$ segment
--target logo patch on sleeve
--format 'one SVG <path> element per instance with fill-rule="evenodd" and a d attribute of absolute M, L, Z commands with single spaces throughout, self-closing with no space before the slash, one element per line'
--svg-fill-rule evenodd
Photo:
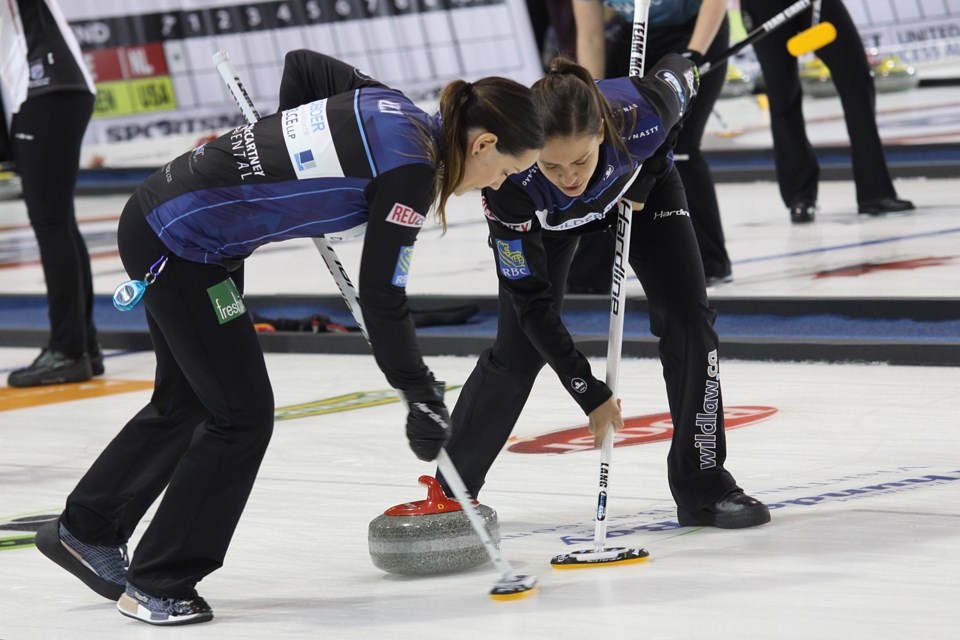
<path fill-rule="evenodd" d="M 407 284 L 413 249 L 413 246 L 401 246 L 392 281 L 393 286 L 405 288 Z"/>
<path fill-rule="evenodd" d="M 685 113 L 686 103 L 686 95 L 684 92 L 683 86 L 676 74 L 668 70 L 662 70 L 657 72 L 656 77 L 672 88 L 676 92 L 681 114 Z"/>
<path fill-rule="evenodd" d="M 504 222 L 499 218 L 489 209 L 485 197 L 481 194 L 481 202 L 485 217 L 507 228 L 520 233 L 526 233 L 530 231 L 532 227 L 532 223 L 528 221 L 521 223 L 512 223 Z"/>
<path fill-rule="evenodd" d="M 387 217 L 387 221 L 398 225 L 415 228 L 419 228 L 423 226 L 425 220 L 424 216 L 418 213 L 412 208 L 396 202 Z"/>
<path fill-rule="evenodd" d="M 246 310 L 242 297 L 231 278 L 229 278 L 214 286 L 206 289 L 219 322 L 221 325 L 236 319 L 244 314 Z"/>
<path fill-rule="evenodd" d="M 508 279 L 514 280 L 523 278 L 532 275 L 523 252 L 521 240 L 506 240 L 495 239 L 497 257 L 500 271 L 502 275 Z"/>

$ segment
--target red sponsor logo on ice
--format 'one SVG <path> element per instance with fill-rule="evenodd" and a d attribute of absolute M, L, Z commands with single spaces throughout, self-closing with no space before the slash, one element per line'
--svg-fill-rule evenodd
<path fill-rule="evenodd" d="M 422 227 L 426 218 L 411 208 L 400 203 L 395 203 L 387 218 L 388 221 L 402 226 L 413 227 Z"/>
<path fill-rule="evenodd" d="M 586 425 L 553 432 L 521 440 L 509 446 L 508 450 L 515 453 L 570 453 L 593 449 L 593 435 L 589 433 Z M 623 447 L 668 440 L 673 436 L 673 428 L 672 421 L 669 413 L 624 418 L 625 427 L 615 434 L 614 447 Z M 737 406 L 724 408 L 725 431 L 757 423 L 768 418 L 777 412 L 777 408 L 761 406 Z"/>
<path fill-rule="evenodd" d="M 836 277 L 855 277 L 881 271 L 909 270 L 946 265 L 952 263 L 952 257 L 934 257 L 930 257 L 883 262 L 870 262 L 851 265 L 835 269 L 819 271 L 813 276 L 818 279 Z"/>

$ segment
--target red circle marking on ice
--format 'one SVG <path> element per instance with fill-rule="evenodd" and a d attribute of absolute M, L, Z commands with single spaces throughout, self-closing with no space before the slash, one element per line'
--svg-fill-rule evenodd
<path fill-rule="evenodd" d="M 593 436 L 586 425 L 548 433 L 519 441 L 508 447 L 508 451 L 516 453 L 569 453 L 593 449 Z M 673 432 L 673 426 L 669 412 L 626 418 L 624 428 L 615 434 L 614 447 L 630 446 L 671 439 Z M 777 408 L 762 406 L 736 406 L 724 408 L 724 421 L 726 430 L 742 427 L 759 422 L 777 413 Z"/>

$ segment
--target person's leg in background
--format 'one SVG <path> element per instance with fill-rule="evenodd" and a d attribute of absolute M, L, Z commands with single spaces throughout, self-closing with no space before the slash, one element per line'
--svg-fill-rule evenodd
<path fill-rule="evenodd" d="M 912 209 L 913 205 L 909 201 L 898 199 L 885 158 L 877 125 L 875 104 L 876 90 L 859 32 L 842 2 L 838 0 L 824 0 L 822 19 L 833 24 L 837 31 L 837 39 L 817 52 L 830 71 L 842 105 L 849 138 L 856 194 L 860 212 L 874 215 Z"/>
<path fill-rule="evenodd" d="M 4 115 L 2 96 L 0 96 L 0 200 L 14 199 L 21 196 L 21 181 L 16 172 L 6 119 Z"/>
<path fill-rule="evenodd" d="M 47 347 L 31 366 L 11 373 L 7 383 L 20 387 L 87 380 L 95 373 L 90 357 L 99 356 L 99 374 L 102 366 L 93 318 L 93 297 L 90 259 L 75 217 L 74 192 L 79 166 L 80 145 L 93 109 L 94 96 L 84 91 L 51 93 L 33 98 L 23 103 L 11 126 L 13 152 L 23 184 L 23 193 L 30 221 L 36 235 L 46 282 L 50 325 L 50 338 Z"/>
<path fill-rule="evenodd" d="M 702 78 L 697 96 L 689 113 L 685 116 L 674 151 L 676 166 L 686 189 L 688 206 L 698 242 L 708 286 L 732 281 L 731 262 L 727 254 L 714 182 L 708 165 L 701 151 L 702 138 L 713 109 L 725 82 L 726 66 L 725 61 Z M 650 68 L 668 53 L 682 53 L 687 50 L 696 23 L 695 19 L 684 24 L 652 30 L 648 42 L 645 68 Z M 704 57 L 705 61 L 713 59 L 727 49 L 729 40 L 729 25 L 725 18 Z"/>
<path fill-rule="evenodd" d="M 697 97 L 690 112 L 685 118 L 674 152 L 677 169 L 685 186 L 689 209 L 699 245 L 708 287 L 733 280 L 731 262 L 725 247 L 725 240 L 714 182 L 709 166 L 701 151 L 702 138 L 707 124 L 724 85 L 727 66 L 725 61 L 702 78 Z M 728 20 L 724 19 L 713 42 L 703 57 L 711 61 L 728 48 L 729 36 Z"/>
<path fill-rule="evenodd" d="M 818 191 L 819 165 L 806 133 L 802 104 L 802 92 L 797 61 L 787 50 L 786 44 L 790 37 L 810 26 L 812 11 L 806 10 L 753 45 L 762 72 L 769 102 L 776 170 L 781 196 L 788 209 L 792 223 L 805 223 L 814 221 Z M 741 0 L 741 9 L 745 26 L 749 32 L 787 7 L 790 2 L 765 0 Z"/>
<path fill-rule="evenodd" d="M 576 58 L 576 27 L 573 15 L 572 0 L 543 0 L 546 5 L 549 18 L 552 40 L 556 47 L 556 51 L 546 50 L 548 60 L 558 55 L 572 59 Z M 547 43 L 551 45 L 551 38 L 547 37 Z"/>

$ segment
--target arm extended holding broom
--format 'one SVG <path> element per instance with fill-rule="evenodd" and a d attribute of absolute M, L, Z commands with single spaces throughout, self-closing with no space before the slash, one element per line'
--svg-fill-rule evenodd
<path fill-rule="evenodd" d="M 714 60 L 706 61 L 698 68 L 701 75 L 708 73 L 720 63 L 735 55 L 748 46 L 752 45 L 814 4 L 814 25 L 792 37 L 787 44 L 788 50 L 793 56 L 797 57 L 816 50 L 836 40 L 836 29 L 830 22 L 819 22 L 819 0 L 799 0 L 751 31 L 745 38 L 730 47 Z"/>

